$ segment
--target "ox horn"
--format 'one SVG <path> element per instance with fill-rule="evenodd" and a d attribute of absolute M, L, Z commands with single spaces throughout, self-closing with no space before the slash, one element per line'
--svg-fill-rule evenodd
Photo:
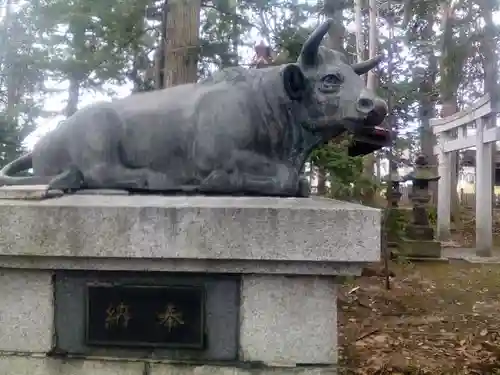
<path fill-rule="evenodd" d="M 381 62 L 384 57 L 383 55 L 379 55 L 372 58 L 370 59 L 365 61 L 356 63 L 352 65 L 351 66 L 357 75 L 363 75 L 367 73 L 374 68 Z"/>
<path fill-rule="evenodd" d="M 317 27 L 307 39 L 303 45 L 300 55 L 300 59 L 301 63 L 305 66 L 314 66 L 317 62 L 317 56 L 318 50 L 323 38 L 328 31 L 333 21 L 332 19 L 328 19 L 318 27 Z"/>

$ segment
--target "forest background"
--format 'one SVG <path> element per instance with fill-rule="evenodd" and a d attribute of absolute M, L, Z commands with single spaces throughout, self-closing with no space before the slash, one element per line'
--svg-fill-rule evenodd
<path fill-rule="evenodd" d="M 0 165 L 11 160 L 32 146 L 41 135 L 83 106 L 98 100 L 108 100 L 146 90 L 159 89 L 180 83 L 193 82 L 216 69 L 237 65 L 250 66 L 254 61 L 254 47 L 261 40 L 270 47 L 275 63 L 291 61 L 296 57 L 301 43 L 314 26 L 327 16 L 336 20 L 325 43 L 345 53 L 352 62 L 382 53 L 387 57 L 379 69 L 367 77 L 367 85 L 375 89 L 389 102 L 391 113 L 385 124 L 393 133 L 395 140 L 392 145 L 364 158 L 349 157 L 345 151 L 345 139 L 337 140 L 315 152 L 311 158 L 309 172 L 316 185 L 318 194 L 372 203 L 388 165 L 389 153 L 398 167 L 410 166 L 417 153 L 423 152 L 435 165 L 433 150 L 435 140 L 429 128 L 429 118 L 453 114 L 486 93 L 494 95 L 497 90 L 500 24 L 499 3 L 494 0 L 328 0 L 321 1 L 273 0 L 44 0 L 25 1 L 4 0 L 0 7 Z M 454 158 L 458 175 L 462 155 L 458 154 Z"/>

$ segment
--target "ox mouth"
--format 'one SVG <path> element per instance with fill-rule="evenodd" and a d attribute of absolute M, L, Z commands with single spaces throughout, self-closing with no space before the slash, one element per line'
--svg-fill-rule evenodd
<path fill-rule="evenodd" d="M 346 118 L 342 120 L 342 124 L 349 132 L 354 133 L 362 132 L 365 129 L 369 129 L 371 130 L 380 125 L 381 125 L 385 117 L 380 116 L 376 114 L 371 114 L 364 118 Z"/>
<path fill-rule="evenodd" d="M 371 123 L 366 120 L 368 119 L 355 119 L 347 118 L 342 120 L 342 124 L 343 126 L 348 132 L 353 133 L 357 133 L 361 131 L 364 129 L 373 128 L 373 125 L 369 124 Z"/>
<path fill-rule="evenodd" d="M 335 133 L 341 133 L 345 131 L 353 134 L 360 133 L 369 132 L 383 123 L 385 116 L 381 116 L 377 114 L 371 114 L 363 118 L 352 118 L 348 117 L 341 120 L 331 118 L 326 116 L 318 120 L 315 126 L 311 127 L 303 124 L 309 130 L 313 132 L 323 132 L 325 131 L 329 133 L 333 130 L 336 130 Z"/>
<path fill-rule="evenodd" d="M 391 132 L 387 129 L 380 126 L 376 126 L 370 129 L 364 128 L 363 132 L 358 133 L 354 134 L 353 138 L 353 142 L 349 145 L 348 150 L 349 156 L 363 156 L 374 152 L 386 146 L 390 146 L 392 139 Z"/>

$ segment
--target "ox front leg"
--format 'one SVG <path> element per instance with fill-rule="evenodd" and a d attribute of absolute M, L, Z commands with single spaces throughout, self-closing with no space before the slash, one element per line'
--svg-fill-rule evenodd
<path fill-rule="evenodd" d="M 282 162 L 274 160 L 252 152 L 239 150 L 232 153 L 231 158 L 229 158 L 222 168 L 212 171 L 206 179 L 201 183 L 199 191 L 203 193 L 246 195 L 280 196 L 289 197 L 301 196 L 304 194 L 308 195 L 308 189 L 307 185 L 300 182 L 298 171 Z"/>
<path fill-rule="evenodd" d="M 199 189 L 201 193 L 247 195 L 277 196 L 290 197 L 302 196 L 301 189 L 301 185 L 304 192 L 309 188 L 299 182 L 298 173 L 293 169 L 282 164 L 278 164 L 273 169 L 277 172 L 272 174 L 268 174 L 235 170 L 228 172 L 221 170 L 213 171 L 202 183 Z"/>
<path fill-rule="evenodd" d="M 270 176 L 266 177 L 250 174 L 244 174 L 242 178 L 244 182 L 244 190 L 250 194 L 255 195 L 290 197 L 294 197 L 298 196 L 298 184 L 282 180 L 277 176 Z"/>
<path fill-rule="evenodd" d="M 206 194 L 234 194 L 241 193 L 242 185 L 239 174 L 234 172 L 230 173 L 222 169 L 218 169 L 211 172 L 201 183 L 198 189 L 199 193 Z"/>
<path fill-rule="evenodd" d="M 299 171 L 295 168 L 282 162 L 267 158 L 254 158 L 252 163 L 246 165 L 250 168 L 244 168 L 240 171 L 242 184 L 247 191 L 254 194 L 258 194 L 275 196 L 292 197 L 302 196 L 301 190 L 308 190 L 302 184 L 299 177 Z"/>

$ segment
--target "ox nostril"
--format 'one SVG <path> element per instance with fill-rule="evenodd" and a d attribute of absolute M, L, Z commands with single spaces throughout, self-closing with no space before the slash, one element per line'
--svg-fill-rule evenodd
<path fill-rule="evenodd" d="M 386 102 L 382 100 L 377 98 L 375 101 L 374 108 L 368 115 L 366 122 L 366 125 L 371 126 L 377 126 L 381 124 L 384 120 L 386 117 L 388 113 L 388 109 L 387 104 Z"/>
<path fill-rule="evenodd" d="M 358 101 L 357 106 L 359 111 L 367 114 L 374 110 L 375 105 L 373 100 L 366 98 L 360 98 Z"/>

